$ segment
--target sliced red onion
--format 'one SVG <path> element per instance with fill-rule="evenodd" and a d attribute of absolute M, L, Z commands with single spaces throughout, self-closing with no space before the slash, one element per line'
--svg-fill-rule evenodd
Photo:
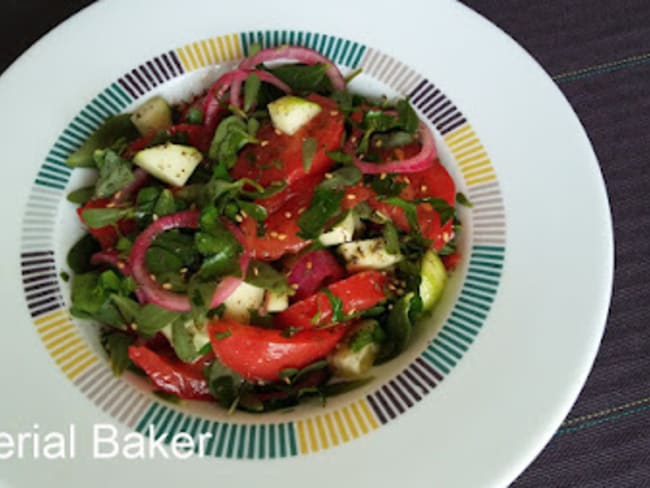
<path fill-rule="evenodd" d="M 121 258 L 118 251 L 114 249 L 110 249 L 97 252 L 91 256 L 90 262 L 92 265 L 107 264 L 117 269 L 125 276 L 129 276 L 131 273 L 131 268 L 127 261 Z"/>
<path fill-rule="evenodd" d="M 269 72 L 254 69 L 250 70 L 236 69 L 222 75 L 209 89 L 205 99 L 203 108 L 204 116 L 204 126 L 209 127 L 215 122 L 220 106 L 219 102 L 228 89 L 230 89 L 230 103 L 236 107 L 240 108 L 240 101 L 241 85 L 250 74 L 257 74 L 261 81 L 274 85 L 286 93 L 291 93 L 290 87 Z"/>
<path fill-rule="evenodd" d="M 419 129 L 421 140 L 421 148 L 419 153 L 412 157 L 404 160 L 378 164 L 374 163 L 364 162 L 358 159 L 354 159 L 354 163 L 361 172 L 367 174 L 396 173 L 412 173 L 421 171 L 433 166 L 437 153 L 432 133 L 426 124 L 420 121 L 419 125 Z"/>
<path fill-rule="evenodd" d="M 185 296 L 166 290 L 159 285 L 149 272 L 146 266 L 146 253 L 153 240 L 161 233 L 174 228 L 185 228 L 196 229 L 199 225 L 199 210 L 188 210 L 158 218 L 137 237 L 131 249 L 130 258 L 132 269 L 132 276 L 141 288 L 148 301 L 168 310 L 182 312 L 190 311 L 191 307 L 189 299 Z M 217 286 L 212 298 L 211 307 L 215 307 L 222 303 L 231 295 L 241 282 L 241 278 L 225 277 Z M 248 266 L 249 256 L 244 252 L 239 261 L 244 276 Z"/>
<path fill-rule="evenodd" d="M 245 70 L 239 69 L 232 72 L 233 73 L 237 73 L 232 82 L 230 89 L 230 104 L 238 108 L 241 108 L 240 99 L 241 87 L 243 83 L 251 74 L 255 74 L 259 77 L 261 81 L 271 84 L 275 86 L 286 93 L 291 93 L 291 88 L 279 79 L 270 73 L 265 71 L 253 69 L 254 70 Z"/>
<path fill-rule="evenodd" d="M 242 69 L 251 69 L 260 64 L 269 61 L 281 59 L 291 59 L 308 65 L 312 65 L 320 63 L 328 66 L 326 74 L 332 83 L 333 88 L 337 90 L 344 90 L 346 83 L 340 71 L 333 62 L 316 51 L 309 48 L 298 46 L 282 46 L 278 47 L 263 49 L 254 55 L 244 59 L 238 66 Z"/>
<path fill-rule="evenodd" d="M 324 286 L 332 282 L 342 279 L 344 275 L 344 271 L 332 254 L 325 250 L 321 249 L 307 253 L 300 258 L 292 267 L 288 276 L 288 282 L 296 291 L 293 299 L 300 300 L 312 295 Z"/>

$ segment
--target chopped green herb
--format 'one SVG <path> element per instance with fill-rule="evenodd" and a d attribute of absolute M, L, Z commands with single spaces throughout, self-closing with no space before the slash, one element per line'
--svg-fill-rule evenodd
<path fill-rule="evenodd" d="M 96 187 L 92 186 L 81 188 L 71 192 L 67 195 L 67 199 L 69 202 L 82 205 L 93 198 L 95 192 L 95 188 Z"/>
<path fill-rule="evenodd" d="M 456 195 L 456 201 L 460 204 L 469 208 L 472 208 L 473 206 L 472 202 L 468 199 L 464 193 L 460 192 L 459 191 Z"/>
<path fill-rule="evenodd" d="M 302 149 L 303 167 L 305 172 L 309 172 L 317 149 L 317 139 L 309 137 L 305 139 L 303 143 Z"/>
<path fill-rule="evenodd" d="M 254 73 L 248 76 L 245 81 L 244 92 L 244 111 L 247 112 L 256 104 L 258 95 L 260 88 L 261 82 L 259 76 Z"/>
<path fill-rule="evenodd" d="M 203 112 L 195 107 L 190 107 L 187 113 L 186 118 L 187 123 L 197 125 L 201 125 L 203 122 Z"/>
<path fill-rule="evenodd" d="M 344 320 L 343 305 L 343 301 L 338 296 L 334 295 L 332 291 L 328 288 L 325 288 L 323 291 L 326 295 L 330 303 L 332 310 L 332 323 L 339 323 Z"/>
<path fill-rule="evenodd" d="M 226 330 L 226 331 L 214 334 L 215 338 L 218 340 L 222 340 L 231 336 L 231 334 L 232 334 L 230 330 Z"/>

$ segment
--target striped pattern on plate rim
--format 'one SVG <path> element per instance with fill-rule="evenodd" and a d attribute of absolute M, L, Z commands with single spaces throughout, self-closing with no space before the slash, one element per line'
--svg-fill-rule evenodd
<path fill-rule="evenodd" d="M 297 31 L 255 31 L 201 40 L 165 53 L 144 63 L 125 74 L 86 105 L 62 132 L 43 162 L 34 181 L 23 220 L 21 267 L 27 305 L 38 334 L 57 365 L 93 403 L 117 420 L 141 433 L 168 437 L 184 431 L 196 440 L 201 433 L 212 433 L 200 454 L 239 459 L 280 458 L 324 450 L 350 441 L 377 428 L 415 405 L 451 372 L 482 327 L 498 289 L 505 253 L 505 211 L 495 171 L 476 133 L 456 106 L 435 86 L 416 72 L 393 58 L 355 42 L 323 34 Z M 59 204 L 64 197 L 72 170 L 65 165 L 66 159 L 106 118 L 119 112 L 160 84 L 185 73 L 212 64 L 236 60 L 248 54 L 253 44 L 268 47 L 289 44 L 308 45 L 347 68 L 362 68 L 364 72 L 411 99 L 417 109 L 439 132 L 458 164 L 468 195 L 474 206 L 471 210 L 472 245 L 468 270 L 459 297 L 442 328 L 413 362 L 374 391 L 337 409 L 326 409 L 302 420 L 282 422 L 224 422 L 198 417 L 151 399 L 128 382 L 114 378 L 108 365 L 86 343 L 65 307 L 58 280 L 53 238 Z"/>

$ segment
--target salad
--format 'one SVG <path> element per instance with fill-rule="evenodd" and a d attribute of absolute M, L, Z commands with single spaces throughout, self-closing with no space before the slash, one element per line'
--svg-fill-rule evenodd
<path fill-rule="evenodd" d="M 68 194 L 87 233 L 69 250 L 72 315 L 99 324 L 101 340 L 116 375 L 128 369 L 148 377 L 158 395 L 169 400 L 185 399 L 214 401 L 224 408 L 260 412 L 291 406 L 309 399 L 323 399 L 368 382 L 374 365 L 390 360 L 405 350 L 420 319 L 434 308 L 444 288 L 448 273 L 457 263 L 456 238 L 461 225 L 455 214 L 456 201 L 467 203 L 438 159 L 432 133 L 405 99 L 371 98 L 348 92 L 346 80 L 333 62 L 310 49 L 294 46 L 258 50 L 216 80 L 203 95 L 174 106 L 158 95 L 149 99 L 131 113 L 110 117 L 68 160 L 69 165 L 97 173 L 95 183 Z"/>

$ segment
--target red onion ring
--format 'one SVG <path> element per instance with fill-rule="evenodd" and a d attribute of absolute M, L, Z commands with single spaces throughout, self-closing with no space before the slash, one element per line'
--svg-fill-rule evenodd
<path fill-rule="evenodd" d="M 437 153 L 432 133 L 426 124 L 420 121 L 419 126 L 419 130 L 421 137 L 421 149 L 419 153 L 412 157 L 404 160 L 378 164 L 374 163 L 364 162 L 355 157 L 354 163 L 361 172 L 365 174 L 398 173 L 410 173 L 419 172 L 433 166 Z"/>
<path fill-rule="evenodd" d="M 260 80 L 271 84 L 277 87 L 281 90 L 287 93 L 291 92 L 290 87 L 269 72 L 254 69 L 250 70 L 238 69 L 223 74 L 209 89 L 206 96 L 203 107 L 204 117 L 204 125 L 209 128 L 215 121 L 220 105 L 219 101 L 228 89 L 231 89 L 230 98 L 230 103 L 236 107 L 240 108 L 240 95 L 242 82 L 251 74 L 255 74 L 259 76 Z"/>
<path fill-rule="evenodd" d="M 147 250 L 155 238 L 164 231 L 176 228 L 188 228 L 195 229 L 199 227 L 199 210 L 187 210 L 159 218 L 145 229 L 136 239 L 132 247 L 129 259 L 132 267 L 132 276 L 140 286 L 148 301 L 168 310 L 182 312 L 190 311 L 191 307 L 189 299 L 185 296 L 165 290 L 153 278 L 146 267 L 145 260 Z M 216 307 L 228 298 L 242 282 L 242 278 L 226 277 L 217 286 L 213 295 L 210 307 Z M 242 253 L 239 262 L 244 276 L 250 259 L 246 253 Z"/>
<path fill-rule="evenodd" d="M 149 181 L 149 174 L 140 167 L 134 169 L 133 174 L 135 178 L 133 182 L 115 194 L 111 200 L 116 204 L 120 204 L 131 200 L 134 195 Z"/>
<path fill-rule="evenodd" d="M 312 65 L 320 63 L 328 65 L 326 74 L 332 83 L 333 88 L 337 90 L 344 90 L 346 83 L 340 71 L 333 62 L 316 51 L 309 48 L 298 46 L 282 46 L 264 49 L 252 56 L 244 59 L 238 66 L 242 69 L 250 69 L 264 62 L 282 59 L 292 59 L 308 65 Z"/>
<path fill-rule="evenodd" d="M 131 273 L 131 268 L 128 262 L 121 258 L 118 251 L 114 249 L 99 251 L 93 254 L 90 259 L 90 264 L 94 265 L 107 264 L 117 269 L 125 276 L 129 276 Z"/>

